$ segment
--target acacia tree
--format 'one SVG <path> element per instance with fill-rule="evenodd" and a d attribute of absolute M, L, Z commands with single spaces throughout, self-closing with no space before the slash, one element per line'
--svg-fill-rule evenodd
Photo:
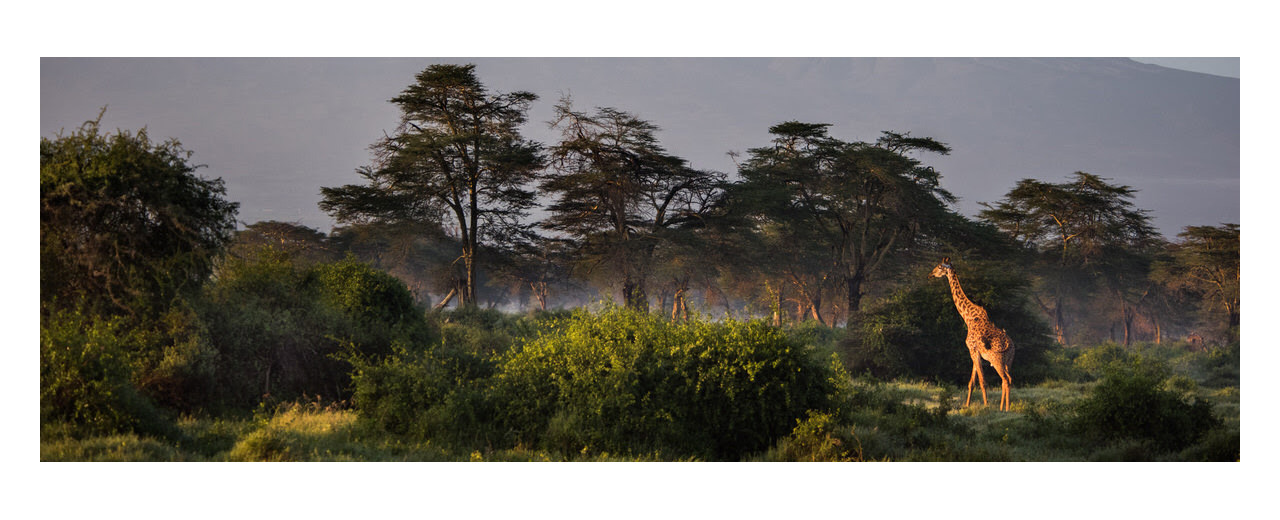
<path fill-rule="evenodd" d="M 1170 257 L 1167 261 L 1158 263 L 1152 274 L 1152 278 L 1163 287 L 1175 292 L 1183 294 L 1203 302 L 1202 314 L 1209 317 L 1207 321 L 1216 319 L 1226 335 L 1231 336 L 1237 333 L 1239 325 L 1240 301 L 1240 274 L 1239 269 L 1240 233 L 1238 224 L 1224 224 L 1220 226 L 1188 226 L 1178 236 L 1180 240 L 1169 248 Z"/>
<path fill-rule="evenodd" d="M 247 257 L 254 255 L 260 249 L 266 247 L 274 248 L 294 258 L 310 262 L 331 261 L 339 258 L 331 246 L 329 239 L 325 234 L 315 229 L 298 224 L 269 220 L 247 225 L 243 230 L 238 231 L 228 248 L 228 253 L 234 256 Z"/>
<path fill-rule="evenodd" d="M 171 299 L 204 283 L 218 254 L 233 235 L 238 204 L 224 199 L 225 188 L 221 179 L 204 179 L 193 174 L 198 167 L 189 163 L 190 154 L 178 141 L 152 142 L 145 129 L 106 135 L 100 133 L 101 112 L 96 120 L 85 122 L 77 132 L 40 141 L 40 201 L 41 302 L 58 307 L 85 306 L 88 311 L 139 317 L 164 310 Z"/>
<path fill-rule="evenodd" d="M 658 249 L 670 243 L 670 232 L 697 224 L 708 205 L 711 195 L 723 181 L 723 174 L 690 168 L 685 160 L 667 153 L 655 138 L 656 126 L 633 115 L 613 108 L 598 108 L 594 114 L 575 111 L 566 97 L 558 103 L 552 127 L 562 131 L 562 139 L 550 151 L 552 169 L 540 185 L 542 191 L 554 198 L 542 227 L 562 234 L 576 241 L 580 262 L 590 270 L 604 265 L 610 274 L 621 279 L 623 299 L 629 309 L 648 310 L 647 286 Z"/>
<path fill-rule="evenodd" d="M 836 280 L 843 286 L 846 308 L 850 315 L 859 311 L 866 284 L 886 265 L 889 258 L 910 248 L 915 240 L 950 214 L 946 206 L 956 198 L 940 187 L 940 174 L 909 155 L 921 151 L 948 154 L 951 148 L 931 138 L 922 138 L 886 131 L 875 143 L 847 142 L 828 136 L 828 125 L 790 121 L 771 127 L 772 146 L 748 150 L 749 158 L 738 169 L 743 180 L 732 188 L 734 202 L 754 223 L 754 228 L 775 237 L 793 259 L 804 261 L 776 263 L 785 270 L 808 264 L 805 274 L 791 273 L 792 281 L 809 302 L 813 316 L 821 320 L 821 296 L 826 285 Z"/>
<path fill-rule="evenodd" d="M 1128 186 L 1109 184 L 1106 179 L 1084 172 L 1076 172 L 1068 182 L 1052 183 L 1024 178 L 1000 201 L 993 205 L 985 203 L 980 217 L 998 227 L 1033 255 L 1035 268 L 1039 272 L 1040 286 L 1035 300 L 1052 322 L 1058 342 L 1064 344 L 1068 341 L 1069 305 L 1074 301 L 1085 301 L 1091 292 L 1102 291 L 1110 294 L 1121 307 L 1123 319 L 1128 323 L 1132 316 L 1133 284 L 1143 283 L 1144 263 L 1150 261 L 1146 256 L 1157 236 L 1146 211 L 1135 208 L 1132 202 L 1135 190 Z"/>
<path fill-rule="evenodd" d="M 475 76 L 474 65 L 433 65 L 416 75 L 416 82 L 390 101 L 401 109 L 401 121 L 394 134 L 384 137 L 371 146 L 375 156 L 374 164 L 356 170 L 367 184 L 322 189 L 321 207 L 341 223 L 397 223 L 415 225 L 428 235 L 442 230 L 454 236 L 460 245 L 459 302 L 461 306 L 476 306 L 477 267 L 482 243 L 500 244 L 530 232 L 520 221 L 534 204 L 534 193 L 524 187 L 534 179 L 544 163 L 539 144 L 523 139 L 518 127 L 525 122 L 529 105 L 538 96 L 524 91 L 492 95 Z"/>

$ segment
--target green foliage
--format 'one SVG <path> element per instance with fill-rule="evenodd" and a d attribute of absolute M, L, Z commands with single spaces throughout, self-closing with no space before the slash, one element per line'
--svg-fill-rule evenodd
<path fill-rule="evenodd" d="M 144 335 L 128 328 L 122 318 L 105 319 L 89 316 L 77 311 L 56 312 L 41 323 L 40 364 L 40 417 L 43 425 L 50 426 L 62 423 L 61 433 L 77 437 L 118 433 L 132 433 L 166 436 L 175 435 L 169 419 L 137 389 L 132 380 L 134 353 L 141 350 L 146 340 Z"/>
<path fill-rule="evenodd" d="M 414 319 L 418 314 L 414 306 L 412 297 L 402 282 L 388 274 L 349 257 L 339 262 L 319 266 L 317 272 L 324 301 L 358 321 L 395 324 Z"/>
<path fill-rule="evenodd" d="M 537 332 L 547 321 L 568 315 L 568 311 L 539 311 L 525 315 L 514 315 L 491 309 L 465 308 L 430 313 L 427 318 L 439 327 L 445 345 L 485 357 L 504 353 L 522 339 L 535 336 Z"/>
<path fill-rule="evenodd" d="M 589 450 L 633 453 L 660 452 L 667 456 L 694 456 L 733 460 L 765 448 L 792 430 L 793 424 L 810 410 L 833 410 L 844 373 L 780 331 L 759 322 L 688 322 L 672 324 L 656 316 L 608 308 L 596 316 L 580 311 L 505 358 L 495 378 L 493 389 L 502 423 L 515 433 L 517 442 L 560 450 Z"/>
<path fill-rule="evenodd" d="M 1240 289 L 1240 230 L 1238 224 L 1225 224 L 1219 227 L 1205 226 L 1188 226 L 1178 235 L 1181 240 L 1168 248 L 1169 258 L 1153 266 L 1151 278 L 1178 296 L 1197 304 L 1199 319 L 1197 326 L 1203 333 L 1212 331 L 1212 335 L 1229 339 L 1239 339 Z"/>
<path fill-rule="evenodd" d="M 550 149 L 551 168 L 539 183 L 542 192 L 553 199 L 541 226 L 572 239 L 575 267 L 604 278 L 602 285 L 621 283 L 623 300 L 628 309 L 647 311 L 649 304 L 646 286 L 657 270 L 697 255 L 679 246 L 688 237 L 687 228 L 700 226 L 709 201 L 725 178 L 721 173 L 690 168 L 684 159 L 667 153 L 655 137 L 658 127 L 629 113 L 612 108 L 597 108 L 593 115 L 575 111 L 567 96 L 557 104 L 553 127 L 562 131 L 562 140 Z"/>
<path fill-rule="evenodd" d="M 1114 365 L 1106 370 L 1106 375 L 1086 398 L 1077 403 L 1069 426 L 1075 431 L 1107 443 L 1125 440 L 1148 442 L 1158 451 L 1178 451 L 1193 445 L 1208 431 L 1222 424 L 1213 414 L 1211 405 L 1203 400 L 1194 399 L 1186 400 L 1181 392 L 1165 389 L 1167 374 L 1161 367 L 1138 362 L 1126 366 Z"/>
<path fill-rule="evenodd" d="M 862 446 L 852 430 L 842 430 L 834 415 L 810 411 L 808 417 L 802 420 L 797 419 L 797 425 L 788 436 L 779 441 L 778 445 L 766 455 L 766 460 L 816 462 L 843 462 L 863 460 Z"/>
<path fill-rule="evenodd" d="M 207 403 L 241 409 L 250 408 L 268 395 L 277 400 L 292 401 L 304 395 L 321 395 L 338 398 L 348 395 L 350 364 L 338 354 L 372 356 L 389 355 L 395 342 L 423 343 L 438 337 L 414 306 L 408 290 L 399 280 L 349 258 L 332 264 L 300 264 L 286 254 L 267 247 L 250 258 L 228 258 L 200 302 L 201 315 L 207 327 L 209 340 L 218 354 L 215 374 L 208 382 Z"/>
<path fill-rule="evenodd" d="M 946 281 L 930 280 L 907 286 L 863 314 L 837 347 L 850 373 L 870 375 L 882 379 L 909 377 L 961 385 L 968 384 L 972 364 L 965 342 L 968 329 L 956 309 Z M 1032 384 L 1059 375 L 1052 355 L 1059 348 L 1051 342 L 1048 328 L 1030 306 L 1026 292 L 1026 280 L 1002 271 L 999 264 L 968 264 L 963 280 L 964 292 L 973 301 L 984 307 L 992 321 L 1007 332 L 1017 348 L 1012 374 L 1016 384 Z M 984 362 L 984 369 L 998 382 L 989 366 Z"/>
<path fill-rule="evenodd" d="M 1112 343 L 1104 343 L 1091 348 L 1070 350 L 1077 353 L 1071 363 L 1074 370 L 1085 376 L 1102 377 L 1109 371 L 1120 370 L 1133 367 L 1144 367 L 1158 371 L 1172 371 L 1200 386 L 1211 388 L 1239 387 L 1239 343 L 1223 346 L 1216 346 L 1207 351 L 1191 351 L 1182 343 L 1164 344 L 1138 343 L 1129 348 Z"/>
<path fill-rule="evenodd" d="M 321 188 L 323 199 L 319 206 L 341 223 L 380 223 L 412 226 L 438 234 L 451 227 L 459 231 L 462 271 L 457 272 L 460 304 L 464 306 L 476 306 L 477 262 L 486 255 L 483 244 L 507 245 L 528 234 L 520 220 L 534 204 L 534 193 L 526 188 L 543 166 L 540 145 L 526 140 L 519 134 L 530 103 L 538 97 L 529 91 L 491 95 L 475 75 L 474 65 L 431 65 L 415 76 L 417 81 L 391 100 L 401 111 L 399 129 L 372 145 L 378 158 L 374 164 L 357 170 L 366 183 Z"/>
<path fill-rule="evenodd" d="M 171 300 L 199 287 L 209 273 L 217 254 L 233 234 L 237 204 L 225 200 L 223 181 L 202 179 L 193 174 L 196 167 L 187 163 L 190 153 L 175 140 L 158 143 L 151 141 L 145 129 L 135 133 L 99 134 L 99 120 L 89 121 L 72 134 L 40 139 L 41 294 L 42 308 L 68 308 L 81 306 L 94 313 L 124 314 L 145 319 L 162 313 Z"/>
<path fill-rule="evenodd" d="M 1108 342 L 1101 345 L 1083 350 L 1072 362 L 1075 367 L 1089 373 L 1100 374 L 1106 371 L 1120 369 L 1137 362 L 1141 359 L 1139 355 L 1117 344 Z"/>
<path fill-rule="evenodd" d="M 358 357 L 351 359 L 354 369 L 350 378 L 354 391 L 352 402 L 362 421 L 390 433 L 440 436 L 443 431 L 434 431 L 435 418 L 466 412 L 454 409 L 449 413 L 450 398 L 465 400 L 472 396 L 460 394 L 467 392 L 471 383 L 492 374 L 494 364 L 468 352 L 455 348 L 441 347 L 424 351 L 413 351 L 397 346 L 392 355 L 377 359 Z M 446 420 L 443 428 L 464 426 L 460 424 L 450 425 Z"/>
<path fill-rule="evenodd" d="M 1029 264 L 1036 276 L 1039 299 L 1061 342 L 1075 341 L 1079 337 L 1097 337 L 1097 331 L 1111 328 L 1109 311 L 1120 314 L 1120 324 L 1131 334 L 1136 307 L 1146 292 L 1146 273 L 1151 259 L 1149 253 L 1160 237 L 1152 226 L 1149 213 L 1134 206 L 1132 201 L 1137 191 L 1130 186 L 1109 184 L 1107 179 L 1084 172 L 1075 172 L 1066 182 L 1054 183 L 1024 178 L 995 205 L 983 203 L 982 219 L 997 226 L 1029 253 Z M 1067 330 L 1071 323 L 1076 330 Z"/>
<path fill-rule="evenodd" d="M 921 152 L 948 154 L 951 148 L 935 140 L 886 131 L 875 143 L 847 142 L 827 135 L 829 125 L 789 121 L 771 127 L 772 144 L 748 150 L 749 158 L 740 165 L 738 173 L 742 180 L 727 187 L 726 207 L 750 241 L 758 240 L 765 246 L 752 262 L 769 279 L 786 279 L 803 285 L 812 306 L 822 305 L 817 295 L 832 281 L 839 282 L 847 312 L 858 312 L 867 284 L 887 278 L 885 274 L 893 260 L 916 247 L 916 242 L 941 235 L 956 216 L 946 205 L 956 198 L 941 186 L 941 174 L 913 156 Z"/>

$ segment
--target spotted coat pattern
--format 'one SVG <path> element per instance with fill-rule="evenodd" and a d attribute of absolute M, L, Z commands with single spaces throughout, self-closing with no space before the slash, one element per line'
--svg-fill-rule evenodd
<path fill-rule="evenodd" d="M 995 368 L 1001 379 L 1001 397 L 1000 410 L 1005 411 L 1009 409 L 1012 380 L 1011 375 L 1011 366 L 1015 351 L 1014 344 L 1005 331 L 994 324 L 989 318 L 985 309 L 968 299 L 965 295 L 948 257 L 932 270 L 931 277 L 947 277 L 955 305 L 967 328 L 966 344 L 972 360 L 972 369 L 965 406 L 969 406 L 975 378 L 979 385 L 984 404 L 988 404 L 981 362 L 984 359 Z"/>

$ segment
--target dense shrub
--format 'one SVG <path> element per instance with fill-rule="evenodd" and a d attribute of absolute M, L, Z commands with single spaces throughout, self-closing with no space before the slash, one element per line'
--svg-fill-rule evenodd
<path fill-rule="evenodd" d="M 323 300 L 357 322 L 374 325 L 396 325 L 418 319 L 419 313 L 415 307 L 412 295 L 402 281 L 385 272 L 378 270 L 351 257 L 337 262 L 319 265 L 315 268 Z"/>
<path fill-rule="evenodd" d="M 691 456 L 733 460 L 764 449 L 791 430 L 811 410 L 826 411 L 833 408 L 844 374 L 837 365 L 762 322 L 688 322 L 672 324 L 659 317 L 610 308 L 596 314 L 576 312 L 504 359 L 495 378 L 493 392 L 501 422 L 524 444 L 564 452 L 584 450 L 641 453 L 659 452 L 668 457 Z"/>
<path fill-rule="evenodd" d="M 932 279 L 903 288 L 852 321 L 846 338 L 840 342 L 838 349 L 850 372 L 857 375 L 868 375 L 884 380 L 907 377 L 960 385 L 968 383 L 972 365 L 965 342 L 967 329 L 956 309 L 947 283 L 943 280 Z M 995 267 L 973 265 L 961 275 L 966 297 L 985 308 L 995 324 L 1006 330 L 1017 348 L 1012 374 L 1016 384 L 1033 384 L 1059 375 L 1053 359 L 1056 348 L 1047 326 L 1031 308 L 1026 292 L 1025 281 L 1001 272 Z M 983 362 L 989 381 L 1000 382 L 989 365 Z"/>
<path fill-rule="evenodd" d="M 1074 431 L 1104 442 L 1137 441 L 1151 442 L 1155 449 L 1163 452 L 1181 450 L 1195 443 L 1207 432 L 1222 423 L 1212 413 L 1212 407 L 1208 402 L 1187 396 L 1182 392 L 1166 389 L 1167 374 L 1159 365 L 1137 362 L 1128 366 L 1114 365 L 1108 368 L 1105 376 L 1086 398 L 1077 403 L 1070 425 Z"/>
<path fill-rule="evenodd" d="M 509 314 L 493 309 L 465 308 L 432 312 L 428 316 L 438 327 L 446 345 L 483 356 L 498 355 L 504 353 L 520 340 L 534 335 L 542 324 L 557 317 L 568 316 L 564 311 L 536 311 L 528 315 Z"/>
<path fill-rule="evenodd" d="M 443 438 L 448 428 L 462 429 L 464 420 L 436 431 L 437 417 L 454 415 L 458 411 L 441 408 L 472 396 L 459 396 L 453 401 L 449 401 L 453 394 L 469 390 L 471 383 L 492 375 L 494 364 L 479 357 L 459 349 L 442 346 L 426 350 L 411 350 L 397 344 L 392 355 L 380 358 L 358 356 L 351 358 L 354 369 L 351 376 L 354 391 L 352 402 L 363 421 L 385 431 L 400 434 L 430 435 Z M 479 408 L 484 408 L 484 403 L 478 403 Z"/>
<path fill-rule="evenodd" d="M 54 312 L 41 324 L 40 361 L 40 417 L 43 426 L 61 425 L 61 433 L 76 436 L 134 433 L 151 435 L 172 436 L 175 431 L 170 421 L 152 402 L 139 392 L 133 381 L 135 353 L 143 349 L 146 335 L 125 326 L 124 320 L 96 318 L 73 311 Z"/>
<path fill-rule="evenodd" d="M 1121 369 L 1131 366 L 1145 365 L 1161 370 L 1168 370 L 1183 374 L 1201 386 L 1214 388 L 1235 387 L 1239 386 L 1239 344 L 1216 346 L 1206 351 L 1189 351 L 1184 343 L 1177 342 L 1168 344 L 1136 343 L 1130 347 L 1124 347 L 1110 342 L 1089 348 L 1073 349 L 1077 354 L 1072 361 L 1073 368 L 1082 373 L 1097 378 L 1105 374 L 1108 370 Z"/>
<path fill-rule="evenodd" d="M 330 264 L 297 263 L 287 254 L 265 247 L 248 258 L 230 258 L 221 266 L 216 280 L 207 288 L 200 306 L 211 344 L 217 351 L 216 371 L 211 380 L 211 403 L 238 409 L 252 408 L 265 396 L 289 402 L 307 395 L 323 395 L 335 400 L 345 397 L 349 391 L 351 366 L 341 355 L 383 356 L 391 353 L 394 342 L 423 343 L 439 340 L 416 308 L 407 288 L 393 277 L 350 258 Z"/>
<path fill-rule="evenodd" d="M 779 461 L 832 462 L 863 461 L 863 451 L 860 440 L 853 434 L 853 429 L 841 428 L 833 414 L 815 412 L 811 412 L 805 420 L 797 420 L 797 424 L 791 434 L 779 441 L 777 446 L 765 455 L 765 460 Z"/>
<path fill-rule="evenodd" d="M 1108 342 L 1089 348 L 1080 349 L 1078 354 L 1073 361 L 1074 367 L 1088 374 L 1101 375 L 1108 371 L 1123 370 L 1127 367 L 1141 363 L 1143 359 L 1138 353 L 1129 350 L 1115 343 Z"/>
<path fill-rule="evenodd" d="M 42 308 L 79 309 L 100 315 L 127 315 L 136 319 L 151 319 L 164 313 L 171 301 L 199 288 L 234 230 L 238 204 L 226 200 L 222 179 L 204 179 L 194 174 L 199 166 L 189 163 L 191 153 L 176 140 L 153 141 L 145 128 L 135 133 L 117 130 L 114 134 L 100 132 L 102 113 L 70 134 L 40 139 L 40 285 Z"/>

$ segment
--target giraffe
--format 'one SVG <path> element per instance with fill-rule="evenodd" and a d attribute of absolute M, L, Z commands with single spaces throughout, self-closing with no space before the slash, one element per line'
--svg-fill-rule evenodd
<path fill-rule="evenodd" d="M 941 263 L 933 269 L 930 276 L 934 278 L 947 277 L 955 305 L 967 328 L 966 344 L 972 360 L 972 369 L 965 406 L 969 406 L 974 380 L 977 378 L 985 406 L 987 401 L 981 365 L 981 360 L 985 359 L 994 367 L 1001 378 L 1002 384 L 1001 411 L 1008 411 L 1010 402 L 1010 390 L 1012 382 L 1010 370 L 1015 351 L 1014 344 L 1005 331 L 995 326 L 983 308 L 970 301 L 965 295 L 951 265 L 949 257 L 944 257 Z"/>

